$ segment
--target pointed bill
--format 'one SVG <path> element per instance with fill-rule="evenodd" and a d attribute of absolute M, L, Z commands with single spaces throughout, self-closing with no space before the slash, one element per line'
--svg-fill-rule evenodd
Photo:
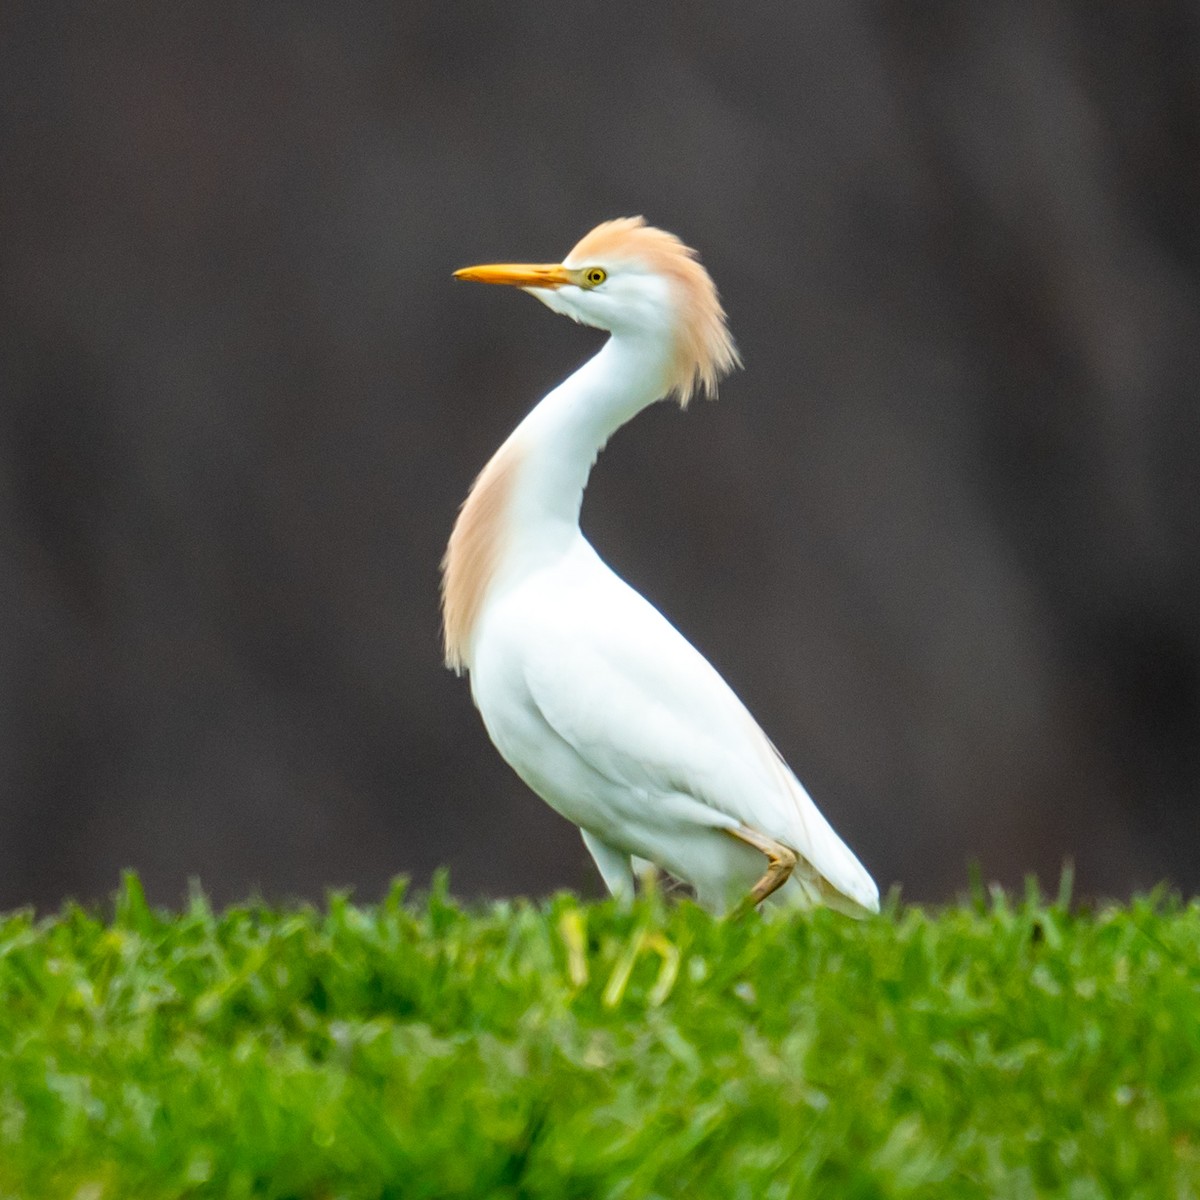
<path fill-rule="evenodd" d="M 504 263 L 465 267 L 454 272 L 454 278 L 482 283 L 553 289 L 575 282 L 575 272 L 559 264 L 526 264 Z"/>

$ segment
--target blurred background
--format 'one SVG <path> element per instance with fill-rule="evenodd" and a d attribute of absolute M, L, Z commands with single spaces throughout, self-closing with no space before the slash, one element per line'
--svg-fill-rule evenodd
<path fill-rule="evenodd" d="M 576 831 L 526 790 L 491 749 L 463 682 L 440 666 L 437 561 L 471 478 L 528 407 L 597 348 L 599 339 L 517 294 L 453 283 L 452 269 L 481 260 L 558 258 L 599 219 L 640 213 L 697 246 L 720 287 L 746 362 L 715 404 L 654 408 L 615 438 L 592 479 L 584 527 L 604 557 L 671 617 L 733 684 L 879 882 L 931 901 L 964 888 L 968 861 L 1009 885 L 1034 871 L 1052 886 L 1071 855 L 1080 892 L 1121 896 L 1164 879 L 1189 892 L 1200 886 L 1200 411 L 1200 9 L 1190 0 L 722 3 L 432 2 L 77 4 L 7 0 L 0 21 L 0 907 L 105 896 L 132 865 L 158 901 L 177 902 L 193 876 L 216 898 L 317 896 L 334 884 L 373 899 L 396 872 L 422 883 L 443 863 L 462 896 L 601 889 Z"/>

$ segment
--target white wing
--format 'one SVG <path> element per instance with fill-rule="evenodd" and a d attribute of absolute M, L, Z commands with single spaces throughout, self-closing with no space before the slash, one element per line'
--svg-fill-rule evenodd
<path fill-rule="evenodd" d="M 545 722 L 589 765 L 608 780 L 650 793 L 682 793 L 794 849 L 837 892 L 867 910 L 878 911 L 878 890 L 867 872 L 825 819 L 751 715 L 718 673 L 655 608 L 610 571 L 584 542 L 585 551 L 551 584 L 544 574 L 522 598 L 524 608 L 536 594 L 522 657 L 526 685 Z"/>

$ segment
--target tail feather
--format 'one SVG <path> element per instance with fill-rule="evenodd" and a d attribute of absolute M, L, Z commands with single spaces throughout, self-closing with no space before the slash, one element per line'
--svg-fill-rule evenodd
<path fill-rule="evenodd" d="M 767 740 L 772 759 L 773 774 L 794 802 L 799 846 L 786 842 L 810 869 L 800 875 L 799 880 L 817 893 L 816 902 L 853 916 L 879 912 L 879 892 L 873 878 L 820 811 L 775 747 Z"/>

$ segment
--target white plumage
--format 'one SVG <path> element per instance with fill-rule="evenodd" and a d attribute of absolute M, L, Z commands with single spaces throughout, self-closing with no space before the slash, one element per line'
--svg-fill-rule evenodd
<path fill-rule="evenodd" d="M 612 432 L 643 408 L 673 391 L 684 401 L 696 388 L 710 391 L 737 360 L 712 283 L 690 249 L 636 218 L 600 225 L 560 265 L 468 267 L 458 276 L 523 287 L 555 310 L 613 332 L 599 353 L 534 407 L 483 470 L 461 512 L 443 563 L 447 661 L 469 671 L 473 697 L 496 748 L 531 788 L 578 827 L 611 893 L 632 891 L 631 855 L 649 860 L 694 887 L 700 902 L 718 913 L 767 896 L 824 902 L 851 912 L 878 911 L 878 891 L 869 874 L 830 826 L 754 720 L 719 674 L 661 614 L 605 565 L 579 531 L 579 509 L 590 468 Z"/>

